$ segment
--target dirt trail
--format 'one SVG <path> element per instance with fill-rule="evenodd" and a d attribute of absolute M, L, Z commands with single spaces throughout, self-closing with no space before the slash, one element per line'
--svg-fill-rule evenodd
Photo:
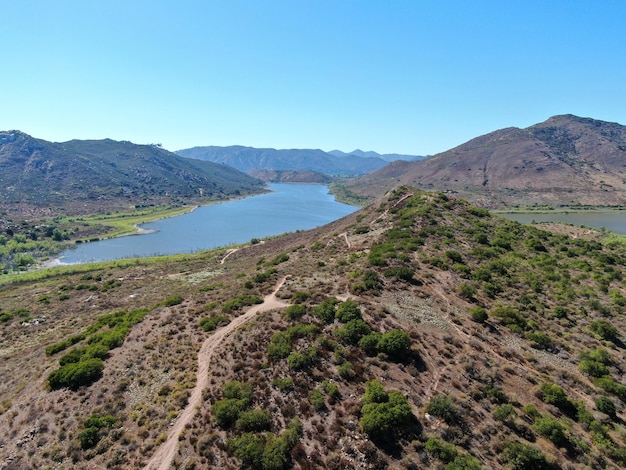
<path fill-rule="evenodd" d="M 288 306 L 288 304 L 277 298 L 276 294 L 288 277 L 284 277 L 278 284 L 273 292 L 265 297 L 263 303 L 253 306 L 244 314 L 234 319 L 226 326 L 218 330 L 204 342 L 198 354 L 198 362 L 197 381 L 189 399 L 188 404 L 176 421 L 169 432 L 167 440 L 160 446 L 145 467 L 146 470 L 153 469 L 168 470 L 178 452 L 179 436 L 187 424 L 191 422 L 202 402 L 202 394 L 209 384 L 209 364 L 216 349 L 227 336 L 240 326 L 254 317 L 258 313 Z"/>
<path fill-rule="evenodd" d="M 228 249 L 224 257 L 221 259 L 220 264 L 224 264 L 227 258 L 231 255 L 239 250 L 239 249 L 237 248 L 233 249 Z"/>

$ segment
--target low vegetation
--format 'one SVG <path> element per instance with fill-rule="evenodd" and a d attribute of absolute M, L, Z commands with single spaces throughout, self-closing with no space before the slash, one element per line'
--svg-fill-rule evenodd
<path fill-rule="evenodd" d="M 248 246 L 222 263 L 223 250 L 160 259 L 136 260 L 27 273 L 0 287 L 0 323 L 5 380 L 0 385 L 0 424 L 4 430 L 0 456 L 17 467 L 142 468 L 163 442 L 186 406 L 196 380 L 198 353 L 205 341 L 218 338 L 209 366 L 209 381 L 193 419 L 176 438 L 179 448 L 172 464 L 177 468 L 386 468 L 505 469 L 622 468 L 626 465 L 624 331 L 626 253 L 622 245 L 595 237 L 573 237 L 508 221 L 446 195 L 399 188 L 384 200 L 328 227 L 297 233 Z M 260 313 L 226 335 L 225 328 L 268 295 L 283 278 L 276 309 Z"/>

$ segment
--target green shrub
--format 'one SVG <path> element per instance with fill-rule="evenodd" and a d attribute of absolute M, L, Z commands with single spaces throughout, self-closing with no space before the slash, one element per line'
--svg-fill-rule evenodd
<path fill-rule="evenodd" d="M 166 299 L 162 302 L 161 303 L 162 306 L 169 307 L 174 306 L 180 304 L 184 301 L 184 298 L 178 295 L 177 296 L 173 296 Z"/>
<path fill-rule="evenodd" d="M 84 430 L 80 433 L 78 437 L 82 449 L 87 449 L 95 447 L 109 429 L 117 424 L 117 420 L 114 416 L 110 415 L 101 416 L 97 414 L 94 414 L 82 423 Z"/>
<path fill-rule="evenodd" d="M 257 432 L 269 430 L 271 425 L 271 418 L 269 412 L 257 408 L 240 413 L 235 425 L 238 430 L 248 432 L 257 431 Z"/>
<path fill-rule="evenodd" d="M 337 369 L 338 369 L 338 373 L 342 378 L 346 380 L 350 380 L 354 378 L 355 377 L 355 373 L 354 366 L 351 362 L 347 361 L 339 365 Z"/>
<path fill-rule="evenodd" d="M 440 460 L 444 463 L 448 463 L 453 461 L 458 456 L 458 452 L 455 446 L 435 438 L 429 438 L 426 442 L 425 447 L 428 453 Z"/>
<path fill-rule="evenodd" d="M 292 320 L 296 320 L 300 318 L 305 315 L 307 310 L 306 305 L 302 304 L 295 304 L 291 305 L 284 310 L 284 314 L 288 319 Z"/>
<path fill-rule="evenodd" d="M 458 413 L 453 401 L 450 398 L 440 394 L 435 394 L 430 400 L 426 409 L 427 413 L 440 418 L 445 422 L 450 425 L 456 424 L 458 420 Z"/>
<path fill-rule="evenodd" d="M 460 296 L 465 298 L 469 300 L 473 300 L 477 294 L 477 290 L 475 286 L 469 283 L 461 283 L 458 288 L 457 291 Z"/>
<path fill-rule="evenodd" d="M 593 333 L 598 337 L 605 340 L 610 341 L 616 341 L 618 338 L 618 331 L 616 327 L 607 322 L 603 320 L 595 320 L 590 323 L 590 328 Z"/>
<path fill-rule="evenodd" d="M 371 329 L 369 325 L 364 321 L 360 319 L 349 320 L 343 327 L 335 329 L 334 333 L 338 338 L 345 342 L 354 344 L 358 343 L 361 338 L 365 335 L 371 333 Z"/>
<path fill-rule="evenodd" d="M 361 319 L 361 312 L 359 306 L 357 302 L 350 300 L 346 300 L 348 301 L 341 302 L 337 308 L 335 315 L 335 317 L 338 321 L 342 323 L 346 323 L 350 321 L 350 320 Z"/>
<path fill-rule="evenodd" d="M 244 467 L 248 467 L 260 469 L 262 468 L 263 456 L 265 449 L 265 436 L 252 433 L 245 433 L 229 442 L 229 448 L 233 453 L 242 463 Z"/>
<path fill-rule="evenodd" d="M 90 385 L 101 377 L 104 366 L 102 359 L 96 358 L 92 358 L 83 361 L 67 364 L 52 372 L 48 378 L 49 385 L 53 389 L 65 388 L 76 389 L 80 387 Z"/>
<path fill-rule="evenodd" d="M 335 318 L 337 305 L 341 302 L 335 298 L 330 298 L 325 300 L 320 304 L 314 307 L 312 310 L 313 315 L 317 318 L 324 323 L 331 323 Z"/>
<path fill-rule="evenodd" d="M 361 409 L 361 415 L 360 424 L 366 434 L 376 443 L 387 443 L 394 442 L 402 431 L 410 424 L 412 417 L 412 412 L 406 396 L 396 391 L 387 393 L 378 381 L 371 381 L 366 384 L 366 391 L 363 400 L 364 404 Z"/>
<path fill-rule="evenodd" d="M 360 339 L 358 343 L 359 347 L 363 349 L 367 355 L 372 356 L 376 355 L 378 351 L 378 344 L 381 337 L 381 334 L 377 332 L 372 332 L 374 333 L 367 334 Z"/>
<path fill-rule="evenodd" d="M 262 470 L 284 470 L 289 467 L 289 455 L 290 447 L 286 438 L 282 436 L 278 437 L 270 436 L 265 445 L 262 457 Z"/>
<path fill-rule="evenodd" d="M 257 295 L 253 295 L 245 294 L 247 295 L 242 295 L 235 298 L 227 301 L 223 304 L 222 309 L 223 312 L 226 313 L 243 308 L 244 306 L 248 306 L 262 303 L 263 299 Z"/>
<path fill-rule="evenodd" d="M 510 404 L 503 404 L 495 409 L 493 413 L 494 419 L 498 421 L 506 421 L 510 418 L 515 416 L 516 414 L 514 407 Z"/>
<path fill-rule="evenodd" d="M 378 350 L 388 355 L 391 359 L 396 360 L 404 359 L 410 350 L 411 344 L 410 336 L 405 331 L 399 330 L 390 330 L 389 332 L 382 334 L 377 345 Z"/>
<path fill-rule="evenodd" d="M 595 405 L 597 410 L 607 415 L 613 419 L 617 418 L 617 409 L 615 405 L 612 400 L 607 397 L 601 396 L 596 400 Z"/>
<path fill-rule="evenodd" d="M 544 383 L 541 387 L 540 391 L 541 399 L 546 403 L 551 404 L 559 408 L 564 411 L 570 411 L 573 405 L 565 393 L 562 387 L 554 384 Z"/>
<path fill-rule="evenodd" d="M 559 447 L 565 446 L 567 443 L 567 439 L 565 435 L 564 428 L 557 420 L 549 417 L 538 417 L 535 421 L 534 426 L 535 430 L 542 436 L 550 440 Z"/>
<path fill-rule="evenodd" d="M 202 318 L 199 322 L 201 328 L 206 332 L 213 331 L 219 326 L 226 325 L 230 323 L 230 319 L 228 317 L 221 315 L 211 316 Z"/>
<path fill-rule="evenodd" d="M 519 442 L 515 442 L 505 445 L 504 459 L 514 470 L 548 470 L 552 468 L 548 463 L 543 453 L 536 447 Z"/>
<path fill-rule="evenodd" d="M 474 321 L 481 324 L 486 322 L 488 318 L 488 314 L 486 310 L 482 307 L 478 306 L 474 307 L 472 307 L 469 311 L 469 313 L 473 321 Z"/>
<path fill-rule="evenodd" d="M 326 405 L 324 396 L 320 390 L 317 388 L 310 393 L 309 400 L 315 409 L 318 412 L 326 409 Z"/>
<path fill-rule="evenodd" d="M 218 425 L 222 428 L 230 428 L 237 420 L 241 412 L 248 406 L 245 400 L 233 398 L 227 398 L 216 401 L 212 409 L 213 413 Z"/>
<path fill-rule="evenodd" d="M 292 390 L 293 388 L 293 379 L 290 377 L 285 377 L 283 378 L 276 378 L 272 380 L 271 384 L 277 388 L 282 392 L 286 392 Z"/>
<path fill-rule="evenodd" d="M 414 269 L 407 267 L 393 267 L 395 268 L 390 268 L 384 271 L 384 277 L 394 277 L 400 280 L 408 282 L 412 280 L 415 273 Z"/>

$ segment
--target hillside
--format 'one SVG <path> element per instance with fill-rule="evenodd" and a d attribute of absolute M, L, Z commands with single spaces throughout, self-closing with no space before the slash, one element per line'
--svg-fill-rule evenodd
<path fill-rule="evenodd" d="M 268 182 L 283 183 L 306 183 L 327 184 L 332 183 L 334 179 L 327 175 L 313 171 L 279 170 L 248 170 L 247 173 L 255 178 Z"/>
<path fill-rule="evenodd" d="M 377 152 L 369 151 L 363 151 L 359 149 L 355 149 L 354 151 L 350 152 L 343 152 L 339 150 L 334 150 L 327 153 L 339 157 L 343 157 L 347 156 L 352 155 L 364 158 L 380 158 L 388 162 L 391 162 L 399 160 L 410 161 L 414 161 L 421 160 L 428 157 L 424 156 L 420 156 L 401 154 L 378 154 Z"/>
<path fill-rule="evenodd" d="M 86 214 L 112 210 L 125 210 L 136 205 L 151 204 L 194 203 L 259 192 L 263 183 L 232 168 L 192 159 L 186 159 L 154 146 L 133 144 L 129 142 L 117 142 L 109 139 L 88 141 L 74 140 L 62 143 L 54 143 L 34 138 L 18 131 L 0 132 L 0 210 L 8 213 L 9 217 L 53 215 L 63 212 L 71 214 Z"/>
<path fill-rule="evenodd" d="M 279 150 L 238 146 L 219 147 L 215 146 L 207 146 L 180 150 L 175 153 L 184 157 L 210 161 L 225 164 L 246 172 L 253 170 L 284 170 L 313 171 L 332 176 L 352 176 L 363 175 L 383 167 L 388 162 L 378 157 L 348 155 L 337 157 L 321 150 L 303 149 L 283 149 Z"/>
<path fill-rule="evenodd" d="M 346 185 L 347 189 L 357 195 L 374 198 L 399 184 L 407 184 L 430 190 L 438 190 L 452 193 L 485 207 L 496 208 L 541 205 L 556 206 L 626 206 L 626 126 L 572 115 L 553 116 L 545 122 L 523 129 L 505 128 L 476 138 L 455 148 L 419 162 L 396 162 L 378 171 Z"/>
<path fill-rule="evenodd" d="M 181 468 L 351 469 L 416 468 L 478 469 L 623 468 L 626 464 L 624 413 L 626 398 L 624 347 L 626 292 L 623 281 L 626 254 L 620 245 L 606 246 L 582 231 L 574 238 L 518 224 L 440 193 L 421 193 L 404 186 L 377 203 L 330 225 L 245 247 L 163 259 L 141 260 L 53 270 L 0 287 L 3 379 L 0 384 L 0 467 L 5 468 L 156 468 L 156 463 Z"/>

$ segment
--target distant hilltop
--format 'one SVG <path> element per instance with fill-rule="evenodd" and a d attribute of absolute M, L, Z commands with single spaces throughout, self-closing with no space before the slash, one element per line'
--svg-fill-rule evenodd
<path fill-rule="evenodd" d="M 330 176 L 340 176 L 351 177 L 363 175 L 382 168 L 391 161 L 399 159 L 406 160 L 417 160 L 425 157 L 393 154 L 381 155 L 375 152 L 365 152 L 358 150 L 349 153 L 345 153 L 337 150 L 327 152 L 317 149 L 286 149 L 280 150 L 269 148 L 258 148 L 239 146 L 220 147 L 216 146 L 204 146 L 180 150 L 176 152 L 180 156 L 215 162 L 231 166 L 245 172 L 260 170 L 271 170 L 312 171 Z"/>
<path fill-rule="evenodd" d="M 498 130 L 471 140 L 455 148 L 417 162 L 397 161 L 361 178 L 346 183 L 345 188 L 356 196 L 374 198 L 399 185 L 405 184 L 427 190 L 446 191 L 485 207 L 496 208 L 543 205 L 558 206 L 588 205 L 593 206 L 626 206 L 626 127 L 622 125 L 568 114 L 551 117 L 546 121 L 523 129 L 512 127 Z"/>
<path fill-rule="evenodd" d="M 14 216 L 25 215 L 34 217 L 59 213 L 78 214 L 96 213 L 109 210 L 123 210 L 136 205 L 194 203 L 262 192 L 263 182 L 233 168 L 208 162 L 184 158 L 153 145 L 141 145 L 111 140 L 73 140 L 62 143 L 54 143 L 32 137 L 20 131 L 0 131 L 0 209 Z"/>

